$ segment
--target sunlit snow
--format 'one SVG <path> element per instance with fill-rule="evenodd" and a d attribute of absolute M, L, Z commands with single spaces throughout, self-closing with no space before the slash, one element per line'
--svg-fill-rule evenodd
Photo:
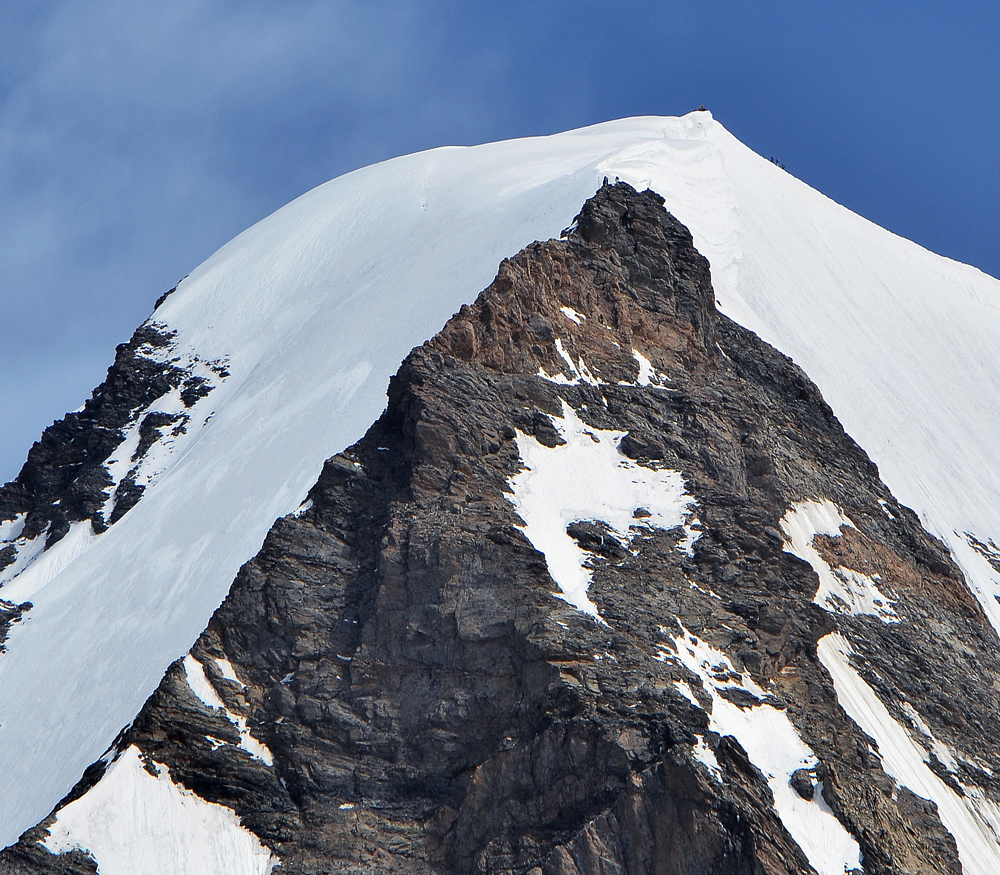
<path fill-rule="evenodd" d="M 720 766 L 714 752 L 706 743 L 703 737 L 698 737 L 697 743 L 693 746 L 692 753 L 695 758 L 704 765 L 717 780 L 722 780 L 722 774 Z"/>
<path fill-rule="evenodd" d="M 567 532 L 567 526 L 576 521 L 601 521 L 608 526 L 611 535 L 626 545 L 638 528 L 670 529 L 682 525 L 693 503 L 679 471 L 642 468 L 622 454 L 617 445 L 626 432 L 596 429 L 586 425 L 566 402 L 562 400 L 563 416 L 551 420 L 565 443 L 551 448 L 518 431 L 517 444 L 524 469 L 511 479 L 511 500 L 524 523 L 523 532 L 535 548 L 544 554 L 549 571 L 567 601 L 602 622 L 598 609 L 586 594 L 593 574 L 587 566 L 588 555 Z M 643 508 L 649 515 L 637 519 L 635 511 Z"/>
<path fill-rule="evenodd" d="M 665 379 L 664 375 L 656 371 L 649 359 L 637 350 L 633 349 L 632 354 L 639 366 L 639 373 L 636 380 L 636 384 L 643 387 L 650 387 L 665 388 Z"/>
<path fill-rule="evenodd" d="M 353 172 L 309 192 L 236 238 L 191 273 L 155 313 L 174 332 L 177 354 L 212 361 L 228 356 L 231 375 L 206 400 L 214 413 L 171 458 L 172 465 L 123 519 L 34 592 L 29 620 L 12 627 L 0 670 L 0 845 L 44 817 L 138 710 L 171 662 L 186 652 L 225 595 L 239 567 L 256 552 L 273 520 L 299 506 L 326 458 L 360 438 L 384 408 L 386 383 L 410 348 L 424 341 L 493 280 L 499 262 L 532 241 L 557 236 L 607 176 L 659 191 L 709 261 L 720 309 L 804 366 L 847 429 L 871 455 L 894 494 L 952 548 L 990 620 L 1000 629 L 1000 574 L 966 542 L 964 532 L 1000 539 L 1000 417 L 1000 282 L 970 267 L 936 256 L 856 216 L 743 146 L 705 111 L 678 118 L 630 118 L 563 134 L 411 155 Z"/>
<path fill-rule="evenodd" d="M 722 696 L 721 690 L 737 688 L 760 700 L 767 695 L 745 671 L 737 672 L 726 655 L 684 629 L 683 634 L 674 637 L 678 660 L 701 678 L 703 687 L 711 696 L 710 728 L 721 735 L 733 735 L 745 750 L 751 761 L 764 775 L 772 792 L 775 809 L 785 827 L 820 875 L 843 875 L 860 866 L 860 847 L 836 818 L 822 796 L 822 788 L 818 787 L 812 800 L 805 800 L 791 787 L 790 780 L 796 770 L 813 768 L 819 763 L 811 749 L 804 743 L 785 712 L 766 704 L 741 708 Z M 686 684 L 680 683 L 679 688 L 694 705 L 701 707 Z"/>
<path fill-rule="evenodd" d="M 902 708 L 912 724 L 925 738 L 930 745 L 931 749 L 938 760 L 945 768 L 954 773 L 958 771 L 958 764 L 950 749 L 936 738 L 930 728 L 917 711 L 909 702 L 902 702 Z"/>
<path fill-rule="evenodd" d="M 13 542 L 20 538 L 26 518 L 27 514 L 19 514 L 15 519 L 11 520 L 0 521 L 0 544 L 5 544 Z"/>
<path fill-rule="evenodd" d="M 0 590 L 0 596 L 14 604 L 36 599 L 36 594 L 62 573 L 89 548 L 96 538 L 89 520 L 71 524 L 68 533 L 49 549 L 43 552 L 46 533 L 24 544 L 19 551 L 18 558 L 13 565 L 3 571 L 10 576 Z M 34 622 L 35 616 L 32 611 L 31 617 Z"/>
<path fill-rule="evenodd" d="M 139 750 L 131 745 L 112 762 L 99 782 L 83 796 L 61 809 L 43 845 L 54 854 L 82 848 L 96 859 L 101 875 L 267 875 L 277 862 L 254 834 L 243 828 L 233 810 L 206 801 L 172 781 L 167 766 L 151 762 L 155 776 L 145 769 Z"/>

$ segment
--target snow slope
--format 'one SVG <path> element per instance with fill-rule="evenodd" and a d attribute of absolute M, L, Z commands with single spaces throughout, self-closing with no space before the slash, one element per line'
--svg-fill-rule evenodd
<path fill-rule="evenodd" d="M 742 146 L 705 112 L 682 117 L 626 119 L 556 136 L 420 153 L 357 171 L 316 188 L 242 234 L 194 271 L 154 314 L 177 333 L 177 354 L 227 360 L 231 375 L 206 399 L 215 412 L 177 453 L 137 506 L 103 536 L 80 539 L 72 556 L 45 554 L 36 560 L 30 613 L 12 628 L 0 675 L 0 845 L 43 817 L 137 711 L 170 662 L 185 652 L 225 594 L 240 564 L 255 553 L 274 518 L 296 508 L 327 457 L 358 439 L 384 406 L 386 381 L 409 349 L 427 338 L 492 280 L 499 261 L 531 241 L 557 235 L 606 175 L 658 190 L 710 260 L 721 309 L 793 357 L 818 384 L 850 433 L 871 453 L 891 489 L 953 547 L 994 624 L 1000 627 L 1000 577 L 960 533 L 1000 540 L 1000 465 L 993 451 L 1000 443 L 1000 282 L 974 269 L 933 255 L 851 213 Z M 0 590 L 0 598 L 12 600 L 18 579 Z"/>

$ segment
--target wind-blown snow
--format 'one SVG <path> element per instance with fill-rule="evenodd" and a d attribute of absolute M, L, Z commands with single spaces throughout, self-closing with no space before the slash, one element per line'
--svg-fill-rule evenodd
<path fill-rule="evenodd" d="M 233 810 L 206 801 L 172 782 L 167 766 L 152 762 L 155 777 L 145 769 L 138 748 L 130 745 L 109 767 L 95 788 L 60 810 L 43 845 L 54 854 L 79 848 L 92 854 L 102 875 L 267 875 L 277 862 L 254 834 L 243 828 Z"/>
<path fill-rule="evenodd" d="M 833 678 L 839 704 L 857 725 L 876 742 L 885 772 L 917 795 L 935 802 L 942 822 L 955 839 L 965 875 L 996 875 L 1000 870 L 1000 810 L 976 788 L 962 788 L 969 791 L 962 797 L 927 766 L 925 753 L 888 711 L 875 693 L 849 663 L 850 645 L 840 633 L 830 633 L 818 641 L 818 656 Z"/>
<path fill-rule="evenodd" d="M 563 416 L 551 418 L 565 444 L 550 448 L 518 430 L 516 440 L 524 468 L 511 479 L 512 495 L 508 495 L 524 523 L 522 529 L 533 546 L 545 555 L 548 570 L 568 603 L 604 622 L 587 592 L 593 574 L 586 564 L 589 556 L 567 532 L 567 526 L 576 521 L 602 521 L 610 528 L 610 535 L 626 545 L 639 528 L 670 529 L 683 524 L 693 502 L 678 471 L 643 468 L 622 454 L 617 445 L 626 432 L 594 429 L 583 422 L 563 399 Z M 643 508 L 649 515 L 637 519 L 634 511 Z"/>
<path fill-rule="evenodd" d="M 710 728 L 721 735 L 733 735 L 745 750 L 751 761 L 763 774 L 772 792 L 775 810 L 788 832 L 797 843 L 819 875 L 843 875 L 860 866 L 860 847 L 836 818 L 822 796 L 822 786 L 816 784 L 812 801 L 803 799 L 790 785 L 792 774 L 799 769 L 814 769 L 819 760 L 801 738 L 785 712 L 766 703 L 742 708 L 723 697 L 722 690 L 739 689 L 760 700 L 767 696 L 745 671 L 737 672 L 726 655 L 686 630 L 673 638 L 679 660 L 701 679 L 703 688 L 711 697 Z M 714 757 L 706 759 L 703 741 L 695 748 L 695 756 L 717 771 L 718 765 Z M 678 682 L 678 688 L 697 708 L 701 706 L 686 683 Z"/>
<path fill-rule="evenodd" d="M 386 382 L 410 348 L 424 341 L 493 279 L 499 262 L 530 242 L 558 235 L 607 175 L 658 191 L 709 260 L 720 309 L 795 359 L 815 380 L 847 429 L 873 457 L 891 489 L 952 547 L 990 619 L 1000 629 L 1000 576 L 963 538 L 966 531 L 983 540 L 1000 538 L 1000 417 L 1000 282 L 974 269 L 933 255 L 849 212 L 744 147 L 705 112 L 678 118 L 625 119 L 555 136 L 436 150 L 361 169 L 313 190 L 239 236 L 191 273 L 155 313 L 176 335 L 176 354 L 208 361 L 228 357 L 230 376 L 203 400 L 214 413 L 171 458 L 171 466 L 126 516 L 35 592 L 26 621 L 12 627 L 0 673 L 0 845 L 45 816 L 137 711 L 171 662 L 187 651 L 226 592 L 240 565 L 255 553 L 273 520 L 299 506 L 326 458 L 359 438 L 384 407 Z"/>
<path fill-rule="evenodd" d="M 874 579 L 844 566 L 833 568 L 823 559 L 812 543 L 816 535 L 840 536 L 842 526 L 857 528 L 831 501 L 825 500 L 796 503 L 781 519 L 780 524 L 786 538 L 785 551 L 797 556 L 810 564 L 819 577 L 820 584 L 814 599 L 814 603 L 833 613 L 876 616 L 885 623 L 896 623 L 899 619 L 890 600 L 880 591 Z"/>

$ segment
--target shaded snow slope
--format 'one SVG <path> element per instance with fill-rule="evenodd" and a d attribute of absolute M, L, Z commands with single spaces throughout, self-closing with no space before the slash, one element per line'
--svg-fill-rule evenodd
<path fill-rule="evenodd" d="M 297 508 L 326 458 L 359 438 L 384 407 L 386 382 L 410 348 L 426 339 L 492 280 L 499 261 L 533 240 L 556 236 L 606 176 L 657 189 L 709 259 L 721 309 L 796 359 L 816 381 L 850 433 L 871 453 L 893 491 L 958 552 L 996 626 L 1000 613 L 989 589 L 1000 589 L 1000 574 L 956 532 L 1000 541 L 1000 466 L 992 452 L 1000 443 L 1000 282 L 965 266 L 934 256 L 850 213 L 742 146 L 705 112 L 678 119 L 634 118 L 549 137 L 427 152 L 365 168 L 315 189 L 239 236 L 192 273 L 155 313 L 176 333 L 177 354 L 227 359 L 230 376 L 206 400 L 214 412 L 135 507 L 104 535 L 88 540 L 70 561 L 37 578 L 32 610 L 11 630 L 0 674 L 0 844 L 41 819 L 137 711 L 171 661 L 185 652 L 224 596 L 239 566 L 256 551 L 274 518 Z"/>

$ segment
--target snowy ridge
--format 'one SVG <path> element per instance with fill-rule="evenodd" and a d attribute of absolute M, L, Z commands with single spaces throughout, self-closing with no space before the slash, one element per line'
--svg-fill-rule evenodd
<path fill-rule="evenodd" d="M 558 235 L 606 175 L 658 190 L 710 262 L 720 309 L 795 359 L 818 385 L 850 434 L 870 453 L 893 492 L 951 547 L 992 623 L 1000 629 L 1000 572 L 965 539 L 968 531 L 981 542 L 1000 539 L 1000 467 L 993 449 L 1000 444 L 1000 282 L 974 269 L 933 255 L 851 213 L 744 147 L 704 111 L 677 119 L 630 118 L 556 136 L 426 152 L 356 171 L 309 192 L 236 238 L 193 272 L 155 313 L 175 334 L 175 356 L 228 361 L 230 375 L 207 399 L 214 414 L 189 435 L 131 512 L 67 563 L 37 578 L 29 620 L 12 626 L 0 667 L 0 825 L 0 844 L 43 818 L 137 711 L 171 661 L 186 652 L 275 518 L 296 510 L 326 458 L 359 438 L 383 408 L 386 382 L 410 348 L 423 341 L 492 280 L 499 261 L 532 241 Z"/>

